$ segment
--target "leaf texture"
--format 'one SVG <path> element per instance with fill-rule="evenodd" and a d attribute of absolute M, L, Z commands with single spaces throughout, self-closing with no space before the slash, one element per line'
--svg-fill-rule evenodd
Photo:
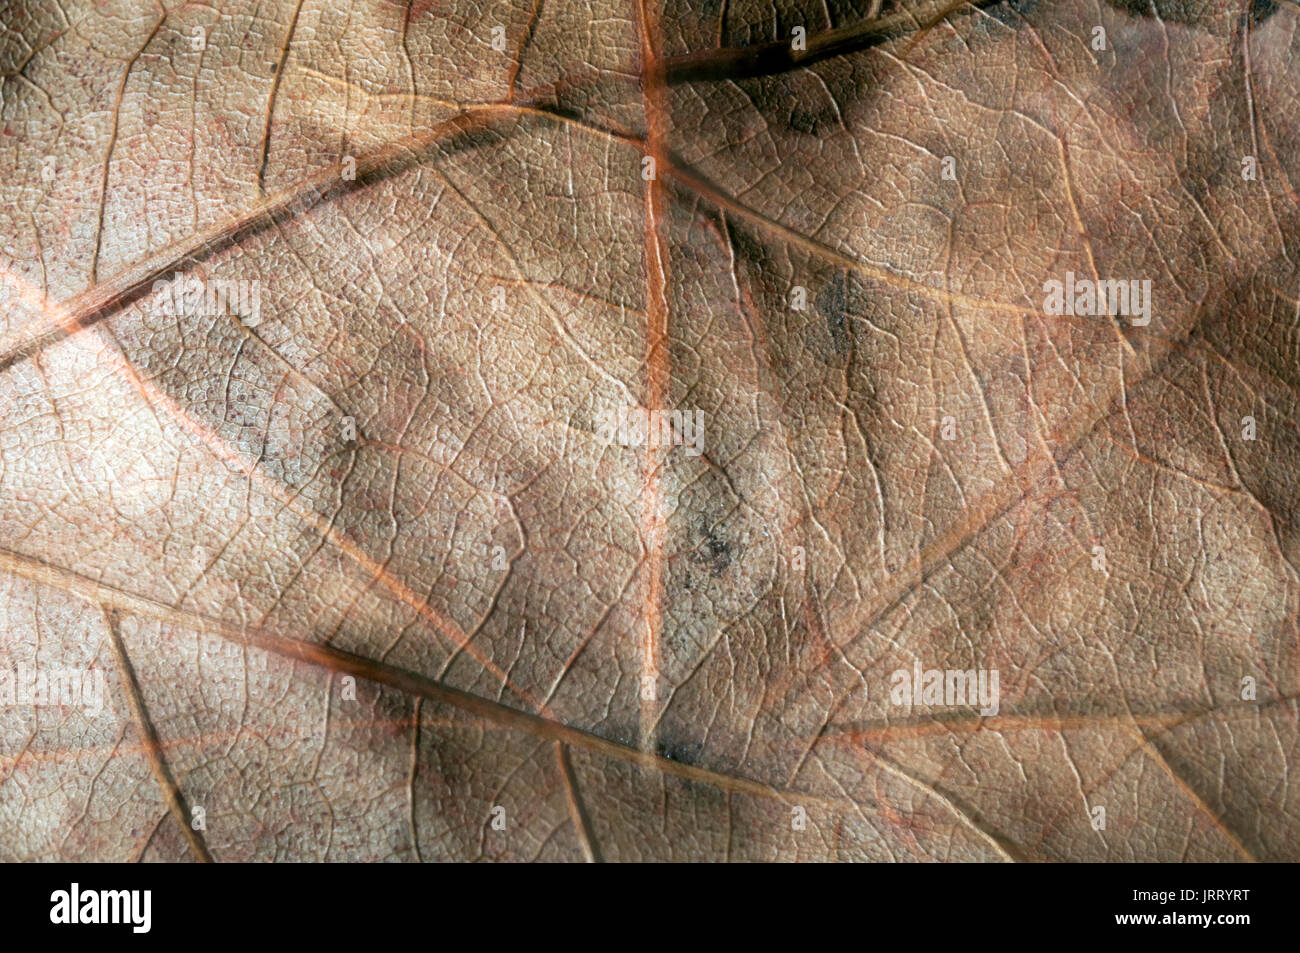
<path fill-rule="evenodd" d="M 944 860 L 1294 860 L 1300 858 L 1298 566 L 1300 239 L 1300 8 L 1288 0 L 1081 0 L 824 2 L 243 2 L 214 6 L 131 0 L 41 6 L 0 1 L 0 648 L 7 671 L 100 673 L 104 704 L 0 706 L 0 857 L 9 860 Z M 998 672 L 998 711 L 896 703 L 892 674 L 920 669 Z M 1149 280 L 1152 316 L 1051 314 L 1043 290 L 1065 276 Z M 600 424 L 621 407 L 703 412 L 703 452 L 603 441 Z M 257 282 L 259 314 L 168 312 L 158 282 Z"/>

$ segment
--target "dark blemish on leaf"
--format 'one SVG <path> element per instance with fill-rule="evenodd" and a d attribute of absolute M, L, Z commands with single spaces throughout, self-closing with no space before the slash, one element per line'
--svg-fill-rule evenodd
<path fill-rule="evenodd" d="M 715 578 L 721 575 L 731 564 L 733 555 L 731 546 L 715 532 L 712 527 L 701 525 L 698 530 L 701 540 L 691 557 L 693 561 L 709 568 L 710 575 Z"/>
<path fill-rule="evenodd" d="M 1215 27 L 1214 32 L 1218 32 L 1222 8 L 1217 4 L 1202 0 L 1105 0 L 1112 8 L 1140 17 L 1192 26 Z M 1274 0 L 1255 0 L 1251 18 L 1255 24 L 1264 22 L 1276 12 L 1277 6 Z"/>
<path fill-rule="evenodd" d="M 667 742 L 661 739 L 656 744 L 658 754 L 663 758 L 685 764 L 696 764 L 702 746 L 699 742 L 685 743 L 675 743 Z"/>
<path fill-rule="evenodd" d="M 829 97 L 823 84 L 806 73 L 795 73 L 780 77 L 776 84 L 775 101 L 787 105 L 790 110 L 788 124 L 791 129 L 800 133 L 819 137 L 830 127 L 840 125 L 840 114 L 836 105 Z"/>
<path fill-rule="evenodd" d="M 1272 0 L 1255 0 L 1251 6 L 1251 15 L 1252 23 L 1256 25 L 1260 24 L 1271 18 L 1278 8 L 1278 4 Z"/>
<path fill-rule="evenodd" d="M 836 355 L 843 355 L 848 351 L 850 342 L 847 314 L 848 302 L 848 278 L 842 271 L 824 283 L 815 300 L 816 312 L 822 316 L 829 337 L 830 347 Z"/>
<path fill-rule="evenodd" d="M 1007 26 L 1017 26 L 1039 6 L 1040 0 L 1011 0 L 1011 2 L 989 4 L 985 9 L 989 18 Z M 984 35 L 996 29 L 995 25 L 982 18 L 972 19 L 974 35 Z"/>

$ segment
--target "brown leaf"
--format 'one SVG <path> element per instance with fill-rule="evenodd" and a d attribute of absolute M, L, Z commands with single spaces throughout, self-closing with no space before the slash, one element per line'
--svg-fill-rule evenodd
<path fill-rule="evenodd" d="M 1296 514 L 1300 93 L 1297 6 L 1288 0 L 948 3 L 717 3 L 238 3 L 215 6 L 76 1 L 44 10 L 4 3 L 0 280 L 0 857 L 9 860 L 1300 860 L 1296 792 L 1300 516 Z M 608 428 L 626 410 L 683 411 L 703 429 L 639 444 Z M 1132 300 L 1059 314 L 1050 282 L 1132 281 Z M 935 671 L 946 696 L 902 697 Z"/>

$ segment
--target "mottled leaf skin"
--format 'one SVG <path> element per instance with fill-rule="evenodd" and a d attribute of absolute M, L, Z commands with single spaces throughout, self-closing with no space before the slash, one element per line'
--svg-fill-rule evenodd
<path fill-rule="evenodd" d="M 0 858 L 8 860 L 1294 860 L 1300 857 L 1297 749 L 1300 427 L 1300 9 L 1291 0 L 1036 0 L 972 4 L 787 0 L 537 2 L 71 2 L 0 3 L 0 673 L 74 673 L 80 698 L 0 706 Z M 630 446 L 601 427 L 625 408 L 701 413 L 700 444 Z M 1150 312 L 1058 313 L 1044 292 L 1064 281 L 1137 281 Z M 900 702 L 914 670 L 998 673 L 997 704 Z M 176 276 L 200 291 L 191 307 L 166 307 Z M 208 307 L 214 287 L 246 296 Z"/>

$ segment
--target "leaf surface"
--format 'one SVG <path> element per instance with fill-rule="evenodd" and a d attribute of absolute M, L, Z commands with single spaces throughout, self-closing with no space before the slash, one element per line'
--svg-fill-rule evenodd
<path fill-rule="evenodd" d="M 3 7 L 0 224 L 0 646 L 12 670 L 104 672 L 108 697 L 97 716 L 73 705 L 0 707 L 0 857 L 10 860 L 1295 860 L 1300 854 L 1296 789 L 1300 521 L 1296 508 L 1300 83 L 1294 2 L 887 2 L 877 15 L 849 3 L 363 3 L 158 4 L 118 1 Z M 1152 317 L 1049 314 L 1044 282 L 1078 278 L 1150 280 Z M 998 711 L 895 703 L 891 684 L 914 669 L 999 672 Z M 603 441 L 600 423 L 622 407 L 703 412 L 705 452 Z M 166 312 L 154 283 L 173 278 L 258 283 L 259 315 Z"/>

